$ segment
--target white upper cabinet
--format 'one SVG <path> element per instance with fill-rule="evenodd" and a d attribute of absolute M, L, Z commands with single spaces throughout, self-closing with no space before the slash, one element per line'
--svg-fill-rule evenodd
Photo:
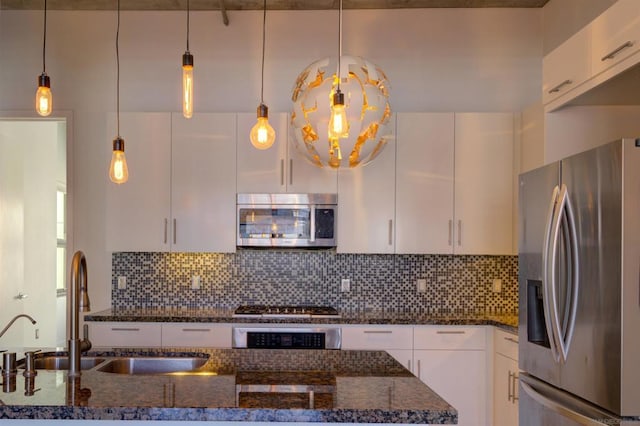
<path fill-rule="evenodd" d="M 169 235 L 171 164 L 171 113 L 120 113 L 120 133 L 125 142 L 125 151 L 129 172 L 129 182 L 119 185 L 110 182 L 108 176 L 108 163 L 106 157 L 103 175 L 107 186 L 106 233 L 107 251 L 165 251 L 169 249 Z M 116 120 L 115 114 L 109 114 L 105 143 L 115 138 Z"/>
<path fill-rule="evenodd" d="M 185 119 L 179 112 L 172 115 L 171 208 L 171 250 L 179 252 L 234 252 L 236 247 L 235 222 L 235 208 L 236 192 L 234 181 L 236 174 L 236 113 L 195 113 L 191 119 Z"/>
<path fill-rule="evenodd" d="M 276 132 L 276 141 L 271 148 L 264 150 L 257 149 L 250 143 L 249 134 L 256 121 L 256 113 L 239 113 L 238 117 L 237 132 L 237 193 L 337 193 L 337 174 L 336 170 L 317 168 L 301 156 L 288 142 L 289 115 L 285 113 L 269 113 L 269 121 Z"/>
<path fill-rule="evenodd" d="M 592 53 L 591 60 L 592 74 L 595 75 L 636 53 L 640 50 L 640 0 L 619 0 L 592 22 Z"/>
<path fill-rule="evenodd" d="M 163 113 L 123 113 L 120 120 L 121 134 L 125 141 L 125 148 L 129 169 L 129 181 L 123 185 L 108 184 L 106 230 L 107 250 L 112 251 L 136 251 L 145 252 L 168 251 L 202 252 L 207 251 L 226 252 L 235 251 L 235 180 L 235 114 L 194 114 L 192 119 L 186 120 L 179 114 Z M 115 129 L 115 116 L 109 116 L 109 129 Z"/>
<path fill-rule="evenodd" d="M 551 52 L 543 58 L 543 83 L 542 90 L 543 104 L 547 104 L 559 98 L 564 96 L 589 79 L 591 75 L 591 26 L 586 26 L 564 43 Z"/>
<path fill-rule="evenodd" d="M 395 185 L 396 197 L 396 253 L 437 254 L 452 253 L 454 168 L 454 113 L 398 113 L 397 118 L 396 163 L 396 181 Z"/>
<path fill-rule="evenodd" d="M 512 234 L 513 188 L 513 163 L 514 117 L 512 113 L 464 113 L 455 115 L 455 183 L 454 254 L 512 255 L 514 251 Z"/>
<path fill-rule="evenodd" d="M 338 188 L 338 211 L 337 252 L 342 253 L 394 253 L 395 181 L 396 158 L 395 153 L 395 140 L 390 138 L 382 152 L 371 162 L 365 166 L 352 169 L 341 169 L 338 174 L 339 183 Z"/>

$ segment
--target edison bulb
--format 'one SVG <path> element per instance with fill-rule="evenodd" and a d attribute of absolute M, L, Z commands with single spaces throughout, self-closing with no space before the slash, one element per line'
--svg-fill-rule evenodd
<path fill-rule="evenodd" d="M 274 144 L 276 135 L 275 131 L 268 121 L 268 109 L 266 105 L 262 104 L 258 108 L 257 121 L 251 130 L 250 135 L 251 144 L 256 148 L 262 150 L 270 148 Z"/>
<path fill-rule="evenodd" d="M 183 56 L 183 75 L 182 79 L 183 89 L 183 116 L 186 118 L 191 118 L 193 114 L 193 56 L 187 51 Z"/>
<path fill-rule="evenodd" d="M 50 87 L 50 79 L 46 74 L 42 74 L 38 79 L 38 88 L 36 93 L 35 106 L 37 113 L 42 116 L 47 116 L 51 114 L 52 110 L 52 95 Z"/>
<path fill-rule="evenodd" d="M 347 138 L 349 135 L 349 124 L 347 118 L 346 109 L 344 103 L 344 94 L 338 89 L 334 95 L 332 104 L 328 130 L 328 135 L 329 139 Z"/>
<path fill-rule="evenodd" d="M 113 142 L 113 149 L 109 172 L 109 176 L 111 181 L 117 184 L 122 184 L 128 181 L 128 169 L 124 149 L 124 140 L 118 136 Z"/>

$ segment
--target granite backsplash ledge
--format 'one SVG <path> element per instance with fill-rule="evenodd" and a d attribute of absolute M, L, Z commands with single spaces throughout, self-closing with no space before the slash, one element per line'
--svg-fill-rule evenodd
<path fill-rule="evenodd" d="M 515 313 L 517 309 L 517 256 L 441 255 L 339 254 L 332 250 L 262 250 L 244 249 L 234 253 L 191 253 L 121 252 L 112 254 L 112 307 L 117 308 L 167 308 L 186 309 L 209 308 L 232 308 L 242 304 L 332 305 L 342 311 L 364 312 L 369 311 L 408 312 L 439 314 L 489 313 Z M 350 292 L 340 292 L 340 283 L 343 278 L 351 279 Z M 417 292 L 417 279 L 426 279 L 426 292 Z M 126 288 L 118 290 L 117 279 L 120 275 L 127 278 Z M 192 276 L 200 276 L 200 289 L 191 289 Z M 501 279 L 501 292 L 493 292 L 493 279 Z"/>

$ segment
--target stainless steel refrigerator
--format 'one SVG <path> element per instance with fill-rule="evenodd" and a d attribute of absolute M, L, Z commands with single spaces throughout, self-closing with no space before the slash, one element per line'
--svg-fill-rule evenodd
<path fill-rule="evenodd" d="M 610 143 L 520 175 L 519 180 L 519 366 L 520 370 L 519 415 L 520 426 L 613 425 L 640 425 L 640 140 L 626 139 Z"/>

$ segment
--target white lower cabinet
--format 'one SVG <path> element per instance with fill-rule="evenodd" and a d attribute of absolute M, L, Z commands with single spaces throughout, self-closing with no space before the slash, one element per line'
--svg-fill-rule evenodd
<path fill-rule="evenodd" d="M 231 348 L 232 344 L 232 326 L 228 324 L 212 324 L 190 323 L 162 323 L 162 347 L 188 347 L 211 348 Z"/>
<path fill-rule="evenodd" d="M 487 424 L 487 385 L 486 362 L 486 327 L 436 326 L 414 327 L 414 373 L 426 384 L 458 410 L 458 424 L 462 426 L 482 426 Z"/>
<path fill-rule="evenodd" d="M 373 325 L 369 326 L 342 326 L 342 349 L 349 350 L 385 350 L 393 357 L 410 371 L 412 371 L 413 363 L 413 326 L 404 326 Z"/>
<path fill-rule="evenodd" d="M 499 329 L 494 329 L 494 346 L 493 397 L 494 402 L 493 406 L 494 422 L 494 426 L 518 426 L 518 377 L 519 373 L 518 364 L 518 336 Z"/>
<path fill-rule="evenodd" d="M 128 322 L 86 322 L 89 326 L 89 337 L 94 347 L 135 347 L 139 348 L 148 347 L 161 347 L 162 323 Z"/>

